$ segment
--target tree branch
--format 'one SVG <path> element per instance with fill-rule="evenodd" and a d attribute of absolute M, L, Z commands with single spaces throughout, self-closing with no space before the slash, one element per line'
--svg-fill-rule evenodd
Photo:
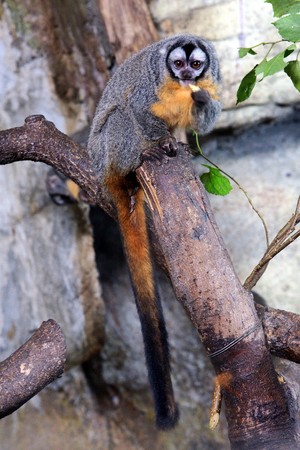
<path fill-rule="evenodd" d="M 263 326 L 267 344 L 271 353 L 276 356 L 298 363 L 300 363 L 300 315 L 268 307 L 266 308 L 256 303 L 256 307 Z"/>
<path fill-rule="evenodd" d="M 265 338 L 257 317 L 251 295 L 239 282 L 220 235 L 204 190 L 193 170 L 184 149 L 180 150 L 176 158 L 166 158 L 163 164 L 157 165 L 146 162 L 137 171 L 138 178 L 145 192 L 152 215 L 156 239 L 165 258 L 167 269 L 177 298 L 182 304 L 195 326 L 215 368 L 225 400 L 230 440 L 233 449 L 247 449 L 260 447 L 266 449 L 285 449 L 289 447 L 297 448 L 297 435 L 284 392 L 280 385 L 265 344 Z"/>
<path fill-rule="evenodd" d="M 8 164 L 17 161 L 24 160 L 41 161 L 50 165 L 80 186 L 88 202 L 98 205 L 114 216 L 112 208 L 104 203 L 98 190 L 98 186 L 86 148 L 82 147 L 60 131 L 50 122 L 40 115 L 27 117 L 24 126 L 0 131 L 0 164 Z M 272 353 L 278 353 L 283 357 L 286 341 L 281 343 L 281 329 L 277 327 L 276 320 L 272 323 L 272 317 L 277 317 L 277 311 L 283 319 L 281 323 L 293 323 L 298 326 L 300 316 L 287 312 L 258 306 L 262 320 L 268 319 L 264 325 L 268 345 Z M 142 184 L 148 198 L 152 198 L 150 205 L 152 212 L 163 218 L 162 208 L 157 198 L 155 189 L 151 184 L 150 179 L 144 170 Z M 291 339 L 290 348 L 286 357 L 290 359 L 289 355 L 298 355 L 298 344 L 294 347 Z M 294 361 L 299 362 L 298 356 L 295 357 Z M 156 242 L 156 250 L 160 251 L 159 247 Z M 165 261 L 163 266 L 167 269 Z M 183 177 L 183 172 L 178 175 Z M 166 169 L 168 164 L 163 165 Z M 182 166 L 178 165 L 180 171 Z M 164 256 L 160 256 L 161 261 Z M 158 166 L 153 169 L 157 170 Z"/>
<path fill-rule="evenodd" d="M 265 335 L 257 315 L 251 295 L 239 282 L 216 225 L 204 190 L 192 168 L 189 157 L 183 145 L 176 158 L 165 158 L 162 164 L 146 162 L 137 171 L 137 175 L 146 195 L 152 215 L 155 236 L 176 294 L 194 324 L 209 355 L 221 352 L 211 360 L 219 377 L 224 395 L 232 449 L 257 448 L 258 443 L 272 449 L 275 441 L 278 449 L 297 448 L 294 422 L 290 415 L 286 398 L 279 383 L 265 344 Z M 22 159 L 38 160 L 50 164 L 82 187 L 88 199 L 112 213 L 111 206 L 103 203 L 86 151 L 57 130 L 41 116 L 34 116 L 27 119 L 24 126 L 0 133 L 0 152 L 3 164 Z M 275 348 L 280 340 L 280 329 L 265 317 L 266 335 Z M 225 352 L 226 346 L 236 341 L 235 345 Z M 295 316 L 296 323 L 294 330 L 298 330 L 299 318 Z M 296 339 L 288 343 L 297 346 Z M 274 313 L 268 309 L 271 318 Z M 298 358 L 296 350 L 293 357 Z"/>
<path fill-rule="evenodd" d="M 289 220 L 277 234 L 266 250 L 266 252 L 247 278 L 244 284 L 245 289 L 250 290 L 254 287 L 261 277 L 265 271 L 270 260 L 290 244 L 296 240 L 300 235 L 300 229 L 294 233 L 295 227 L 299 224 L 300 220 L 300 198 L 299 196 L 297 203 L 295 211 L 292 216 Z"/>
<path fill-rule="evenodd" d="M 41 115 L 34 115 L 26 118 L 24 126 L 5 130 L 0 132 L 0 164 L 8 164 L 17 161 L 25 160 L 38 161 L 46 163 L 76 182 L 83 190 L 86 194 L 88 202 L 97 203 L 98 199 L 98 185 L 94 176 L 92 166 L 87 154 L 86 149 L 77 144 L 71 139 L 56 128 L 53 123 L 48 121 Z"/>
<path fill-rule="evenodd" d="M 65 339 L 61 329 L 54 320 L 48 320 L 47 322 L 43 322 L 39 329 L 33 334 L 31 338 L 10 356 L 5 360 L 0 363 L 0 419 L 12 413 L 40 391 L 46 386 L 57 378 L 63 374 L 67 354 Z"/>

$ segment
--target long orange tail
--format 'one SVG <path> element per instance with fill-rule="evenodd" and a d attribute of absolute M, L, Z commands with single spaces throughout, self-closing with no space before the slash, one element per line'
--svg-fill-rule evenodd
<path fill-rule="evenodd" d="M 156 413 L 156 425 L 162 429 L 172 428 L 177 422 L 179 415 L 174 398 L 170 372 L 169 353 L 167 335 L 161 304 L 155 285 L 147 228 L 146 216 L 144 208 L 144 197 L 143 192 L 140 188 L 134 195 L 134 204 L 131 203 L 131 199 L 124 179 L 119 177 L 109 184 L 109 189 L 117 209 L 119 224 L 126 254 L 138 312 L 140 318 L 145 350 L 146 361 L 148 370 L 148 375 L 153 395 Z"/>

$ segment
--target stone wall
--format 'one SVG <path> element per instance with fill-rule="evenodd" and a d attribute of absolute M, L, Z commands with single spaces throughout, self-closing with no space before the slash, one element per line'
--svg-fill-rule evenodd
<path fill-rule="evenodd" d="M 101 348 L 103 337 L 103 305 L 94 258 L 92 234 L 86 209 L 82 210 L 78 206 L 59 208 L 52 203 L 47 193 L 45 181 L 49 168 L 41 163 L 21 162 L 0 167 L 0 188 L 2 196 L 0 212 L 0 236 L 1 246 L 0 265 L 2 269 L 0 279 L 0 360 L 4 359 L 26 340 L 44 319 L 54 318 L 62 327 L 67 339 L 69 364 L 74 365 L 87 359 Z M 22 40 L 22 34 L 18 28 L 16 19 L 5 3 L 0 11 L 0 130 L 22 125 L 26 116 L 33 114 L 43 114 L 64 132 L 82 127 L 83 108 L 77 108 L 73 118 L 73 125 L 69 126 L 71 119 L 66 113 L 66 109 L 56 93 L 46 58 L 31 44 L 27 33 Z"/>

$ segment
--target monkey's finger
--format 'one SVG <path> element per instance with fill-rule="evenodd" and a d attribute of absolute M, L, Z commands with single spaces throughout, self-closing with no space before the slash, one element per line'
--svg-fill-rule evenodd
<path fill-rule="evenodd" d="M 178 148 L 178 144 L 176 139 L 172 136 L 169 136 L 169 137 L 162 139 L 159 143 L 159 147 L 164 151 L 167 156 L 172 157 L 176 156 Z"/>
<path fill-rule="evenodd" d="M 166 154 L 166 153 L 163 148 L 159 147 L 152 147 L 146 150 L 142 153 L 141 158 L 142 162 L 145 161 L 157 161 L 162 162 L 163 159 Z"/>

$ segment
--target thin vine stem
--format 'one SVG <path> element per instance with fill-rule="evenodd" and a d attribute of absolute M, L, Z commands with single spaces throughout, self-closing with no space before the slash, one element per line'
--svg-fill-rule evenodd
<path fill-rule="evenodd" d="M 277 44 L 283 42 L 290 42 L 285 39 L 279 39 L 281 40 L 266 42 L 262 42 L 251 47 L 252 49 L 260 46 L 271 45 L 272 45 L 272 47 Z"/>
<path fill-rule="evenodd" d="M 262 59 L 265 60 L 266 60 L 268 56 L 274 47 L 276 43 L 275 42 L 271 44 L 270 47 L 267 52 L 264 58 Z"/>
<path fill-rule="evenodd" d="M 269 234 L 266 222 L 261 214 L 254 205 L 252 201 L 247 192 L 234 177 L 227 173 L 216 164 L 203 154 L 203 152 L 199 142 L 199 138 L 198 133 L 194 132 L 197 147 L 202 158 L 204 159 L 211 164 L 227 177 L 233 182 L 237 185 L 238 188 L 242 191 L 251 207 L 253 210 L 257 215 L 261 221 L 264 229 L 267 248 L 269 245 Z"/>

